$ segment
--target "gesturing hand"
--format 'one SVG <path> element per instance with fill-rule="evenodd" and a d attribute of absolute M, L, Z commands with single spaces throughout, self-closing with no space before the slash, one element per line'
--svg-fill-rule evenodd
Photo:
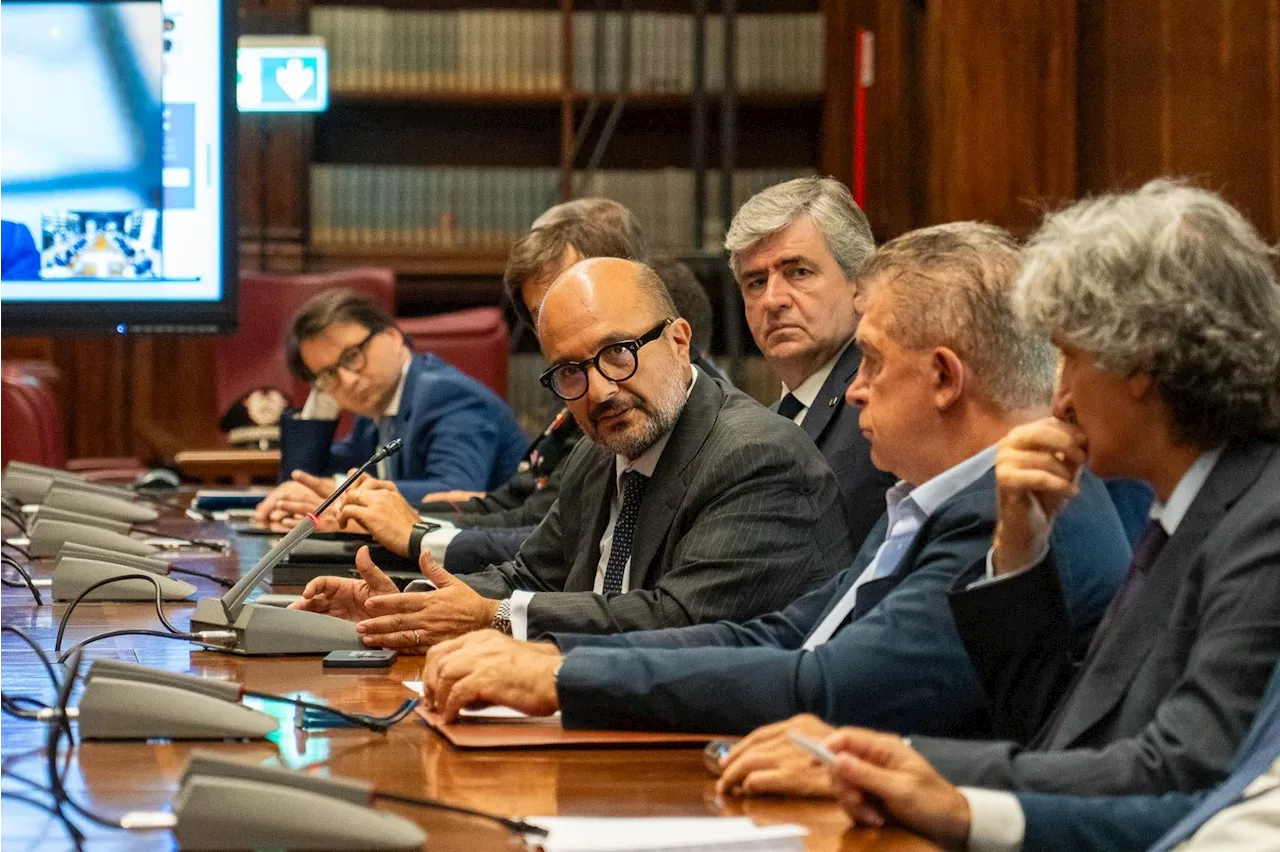
<path fill-rule="evenodd" d="M 362 578 L 357 579 L 326 576 L 317 578 L 308 583 L 303 592 L 303 599 L 290 605 L 291 609 L 319 612 L 357 622 L 369 616 L 368 602 L 376 596 L 393 594 L 397 592 L 395 584 L 373 564 L 367 547 L 361 547 L 356 555 L 355 566 Z"/>
<path fill-rule="evenodd" d="M 825 745 L 838 755 L 830 774 L 839 801 L 856 825 L 881 826 L 886 813 L 905 827 L 948 849 L 964 850 L 970 832 L 971 816 L 967 799 L 899 736 L 856 728 L 841 728 L 825 740 Z"/>
<path fill-rule="evenodd" d="M 371 618 L 358 624 L 357 629 L 363 636 L 366 644 L 385 648 L 410 648 L 433 645 L 441 641 L 490 626 L 500 602 L 483 597 L 435 563 L 428 552 L 420 556 L 419 565 L 424 576 L 435 584 L 437 590 L 425 593 L 386 594 L 370 598 L 364 603 Z"/>
<path fill-rule="evenodd" d="M 998 492 L 998 518 L 993 549 L 993 567 L 997 576 L 1026 567 L 1045 550 L 1056 515 L 1065 503 L 1077 495 L 1080 472 L 1087 457 L 1085 435 L 1075 426 L 1054 418 L 1047 418 L 1013 428 L 997 445 L 995 470 Z"/>

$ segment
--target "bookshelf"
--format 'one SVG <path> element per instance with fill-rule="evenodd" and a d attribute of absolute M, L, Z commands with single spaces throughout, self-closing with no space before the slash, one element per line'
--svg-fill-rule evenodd
<path fill-rule="evenodd" d="M 692 198 L 698 155 L 694 149 L 693 18 L 689 1 L 641 0 L 266 0 L 243 13 L 243 31 L 308 31 L 326 36 L 331 54 L 332 107 L 309 126 L 282 129 L 264 160 L 246 156 L 242 170 L 245 234 L 242 254 L 252 269 L 263 256 L 270 270 L 332 269 L 368 263 L 390 267 L 402 277 L 401 311 L 436 310 L 445 285 L 469 287 L 477 305 L 493 296 L 509 244 L 544 207 L 592 190 L 659 199 L 682 220 L 657 222 L 638 211 L 660 250 L 671 254 L 714 250 L 722 234 L 717 188 L 723 40 L 722 3 L 708 2 L 703 156 L 711 170 L 706 179 L 704 244 L 693 246 Z M 734 197 L 760 189 L 761 182 L 833 168 L 823 136 L 831 86 L 844 85 L 829 74 L 827 0 L 743 0 L 737 3 L 738 77 Z M 256 242 L 263 173 L 270 193 L 285 182 L 295 196 L 268 204 L 266 252 Z M 592 180 L 584 172 L 618 100 L 624 102 Z M 575 150 L 575 136 L 587 116 L 595 119 Z M 468 296 L 453 293 L 444 302 L 465 304 Z M 630 40 L 625 39 L 627 7 L 631 8 Z"/>

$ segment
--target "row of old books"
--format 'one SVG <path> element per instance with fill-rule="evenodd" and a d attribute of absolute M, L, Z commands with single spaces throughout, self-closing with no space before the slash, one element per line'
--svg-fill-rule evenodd
<path fill-rule="evenodd" d="M 739 91 L 747 93 L 815 93 L 823 90 L 824 24 L 822 13 L 739 14 L 736 19 L 736 78 Z M 633 13 L 631 23 L 628 92 L 690 94 L 693 88 L 694 22 L 689 14 Z M 574 89 L 580 92 L 615 92 L 623 87 L 623 45 L 627 42 L 624 12 L 575 12 L 574 17 Z M 720 15 L 709 15 L 706 27 L 706 85 L 709 92 L 721 91 L 724 77 L 724 21 Z"/>
<path fill-rule="evenodd" d="M 504 251 L 548 207 L 560 201 L 559 170 L 552 169 L 313 164 L 311 176 L 311 226 L 313 242 L 328 249 L 382 248 L 406 251 Z M 575 175 L 575 195 L 611 197 L 628 206 L 641 222 L 655 253 L 675 254 L 693 250 L 694 175 L 690 169 L 608 170 Z M 807 172 L 805 170 L 740 170 L 734 174 L 735 208 L 760 189 Z M 723 220 L 718 216 L 719 173 L 708 174 L 707 210 L 704 249 L 715 250 L 723 238 Z"/>
<path fill-rule="evenodd" d="M 311 8 L 310 31 L 325 38 L 330 54 L 330 87 L 335 94 L 557 94 L 566 88 L 562 59 L 566 35 L 559 12 L 483 9 L 424 11 L 365 6 L 353 7 L 318 5 Z M 693 87 L 693 20 L 690 14 L 635 12 L 630 15 L 630 57 L 623 69 L 626 16 L 623 12 L 574 12 L 572 89 L 579 93 L 619 91 L 626 76 L 629 92 L 687 94 Z M 739 90 L 746 93 L 800 93 L 821 91 L 823 80 L 823 18 L 821 13 L 772 13 L 737 15 L 736 65 Z M 708 16 L 706 49 L 708 90 L 719 91 L 723 80 L 724 26 L 720 16 Z"/>

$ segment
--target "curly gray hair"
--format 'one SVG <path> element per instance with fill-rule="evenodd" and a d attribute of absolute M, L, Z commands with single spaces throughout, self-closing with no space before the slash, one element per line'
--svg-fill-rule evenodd
<path fill-rule="evenodd" d="M 1276 254 L 1242 215 L 1214 193 L 1174 181 L 1156 179 L 1135 192 L 1088 198 L 1049 216 L 1028 243 L 1016 295 L 1017 308 L 1028 321 L 1091 354 L 1102 368 L 1118 374 L 1149 373 L 1170 410 L 1176 438 L 1207 448 L 1240 436 L 1274 434 L 1280 426 L 1280 288 L 1272 262 Z"/>
<path fill-rule="evenodd" d="M 812 176 L 790 180 L 765 189 L 748 199 L 736 213 L 725 238 L 725 247 L 730 253 L 730 266 L 735 275 L 739 274 L 739 258 L 741 253 L 789 225 L 801 216 L 807 214 L 825 238 L 828 249 L 848 280 L 854 279 L 867 255 L 876 247 L 867 217 L 854 201 L 848 187 L 833 178 Z"/>
<path fill-rule="evenodd" d="M 976 382 L 996 405 L 1008 410 L 1047 405 L 1051 400 L 1056 369 L 1056 353 L 1047 336 L 1028 327 L 1014 312 L 1011 296 L 1020 268 L 1019 246 L 1006 230 L 981 222 L 956 222 L 911 231 L 882 245 L 868 258 L 858 278 L 868 293 L 870 288 L 886 288 L 892 305 L 889 333 L 901 346 L 919 350 L 943 345 L 954 350 L 972 369 Z"/>

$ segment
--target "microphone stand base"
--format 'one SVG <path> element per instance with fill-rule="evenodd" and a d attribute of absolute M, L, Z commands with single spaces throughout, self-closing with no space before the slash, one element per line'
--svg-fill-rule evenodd
<path fill-rule="evenodd" d="M 212 649 L 250 656 L 325 654 L 337 650 L 366 650 L 353 622 L 319 613 L 245 603 L 234 622 L 228 622 L 220 598 L 207 598 L 197 602 L 191 621 L 191 630 L 232 630 L 238 635 L 234 645 Z"/>

